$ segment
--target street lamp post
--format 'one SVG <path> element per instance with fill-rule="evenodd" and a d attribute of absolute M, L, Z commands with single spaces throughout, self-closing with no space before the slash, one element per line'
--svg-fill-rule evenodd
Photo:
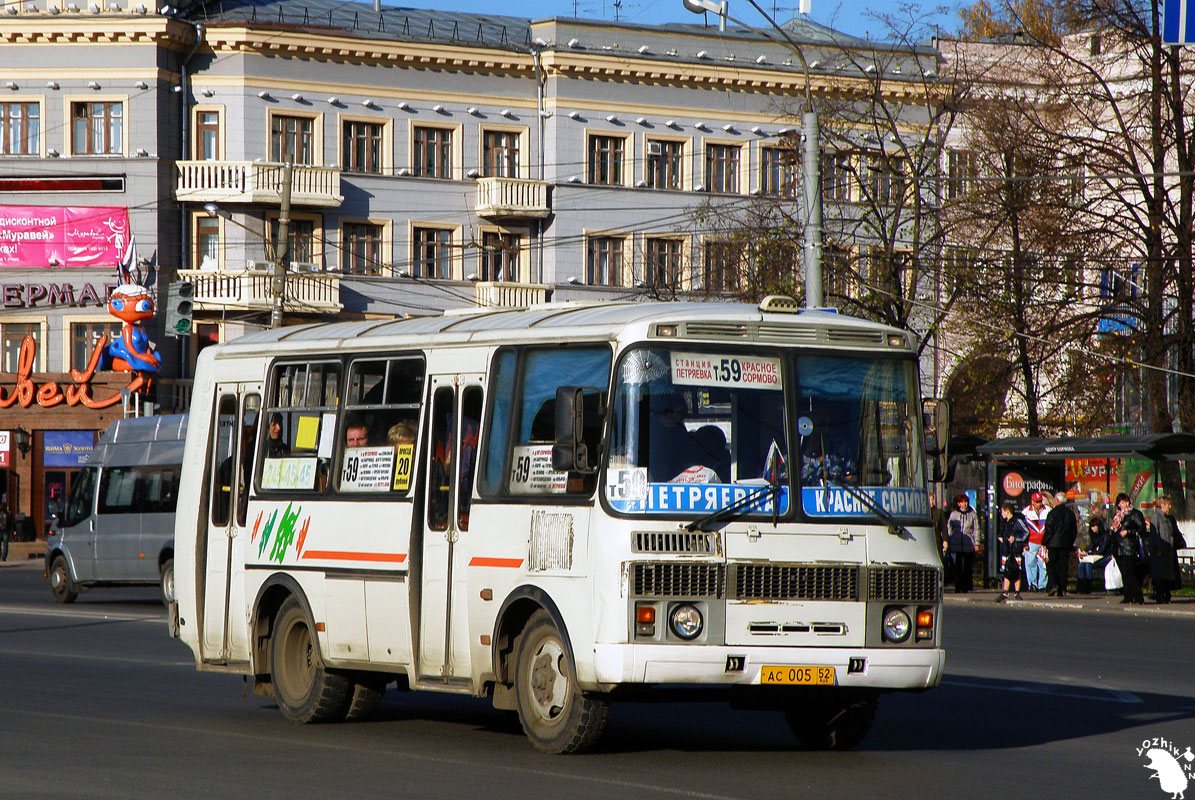
<path fill-rule="evenodd" d="M 724 30 L 727 19 L 772 41 L 787 45 L 797 56 L 801 64 L 804 80 L 805 107 L 802 116 L 802 128 L 804 137 L 803 158 L 802 162 L 804 183 L 802 216 L 804 221 L 804 260 L 806 308 L 821 308 L 824 304 L 821 257 L 823 248 L 822 202 L 818 115 L 812 104 L 809 68 L 801 48 L 754 0 L 747 1 L 783 38 L 782 42 L 774 36 L 729 15 L 726 1 L 702 0 L 682 0 L 684 7 L 694 13 L 712 12 L 720 17 L 720 30 Z"/>

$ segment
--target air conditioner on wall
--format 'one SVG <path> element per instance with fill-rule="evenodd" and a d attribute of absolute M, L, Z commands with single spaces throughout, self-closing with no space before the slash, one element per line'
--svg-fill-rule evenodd
<path fill-rule="evenodd" d="M 247 260 L 246 264 L 246 268 L 251 271 L 260 271 L 258 272 L 271 271 L 273 268 L 273 262 L 262 260 Z"/>
<path fill-rule="evenodd" d="M 291 262 L 290 267 L 293 272 L 311 273 L 320 271 L 317 264 L 310 262 Z"/>
<path fill-rule="evenodd" d="M 647 143 L 647 151 L 648 155 L 662 155 L 662 143 L 657 141 L 651 141 Z"/>

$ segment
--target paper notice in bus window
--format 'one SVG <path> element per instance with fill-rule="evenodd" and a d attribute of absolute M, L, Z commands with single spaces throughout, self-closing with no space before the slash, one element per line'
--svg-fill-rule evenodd
<path fill-rule="evenodd" d="M 413 466 L 414 443 L 407 443 L 396 446 L 396 453 L 393 483 L 393 490 L 405 492 L 409 487 Z"/>
<path fill-rule="evenodd" d="M 648 491 L 647 470 L 642 468 L 612 469 L 607 470 L 606 491 L 607 498 L 612 505 L 622 511 L 645 511 Z"/>
<path fill-rule="evenodd" d="M 356 447 L 346 448 L 342 466 L 340 487 L 341 491 L 350 492 L 389 491 L 394 466 L 395 452 L 393 447 Z"/>
<path fill-rule="evenodd" d="M 319 428 L 319 417 L 311 414 L 298 417 L 294 447 L 298 450 L 315 450 Z"/>
<path fill-rule="evenodd" d="M 552 444 L 539 444 L 515 447 L 511 473 L 511 492 L 525 494 L 564 494 L 567 489 L 567 472 L 559 472 L 552 469 L 551 456 Z"/>
<path fill-rule="evenodd" d="M 264 458 L 262 468 L 261 483 L 262 489 L 314 489 L 318 459 L 313 457 L 299 458 Z"/>
<path fill-rule="evenodd" d="M 732 388 L 761 389 L 777 389 L 781 388 L 780 359 L 776 358 L 741 354 L 723 355 L 672 352 L 671 376 L 673 385 L 713 386 L 724 386 Z"/>
<path fill-rule="evenodd" d="M 319 445 L 317 454 L 320 458 L 329 459 L 332 457 L 335 431 L 335 413 L 326 413 L 322 415 L 322 425 L 320 431 Z"/>

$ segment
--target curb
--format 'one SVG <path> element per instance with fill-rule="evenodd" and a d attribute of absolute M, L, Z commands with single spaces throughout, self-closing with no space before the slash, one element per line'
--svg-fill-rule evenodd
<path fill-rule="evenodd" d="M 1001 605 L 1011 608 L 1023 608 L 1110 613 L 1124 613 L 1151 616 L 1163 616 L 1179 618 L 1195 618 L 1195 602 L 1181 602 L 1163 607 L 1152 603 L 1144 605 L 1122 605 L 1117 595 L 1109 595 L 1105 597 L 1097 597 L 1055 600 L 1037 599 L 1010 600 L 1002 604 L 998 603 L 999 593 L 987 592 L 964 595 L 944 593 L 945 604 L 989 605 L 996 606 Z"/>

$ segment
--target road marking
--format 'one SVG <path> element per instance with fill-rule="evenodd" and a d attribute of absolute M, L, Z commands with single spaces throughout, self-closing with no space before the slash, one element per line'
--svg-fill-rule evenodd
<path fill-rule="evenodd" d="M 341 745 L 323 740 L 309 741 L 293 736 L 264 736 L 259 733 L 243 734 L 223 729 L 149 723 L 117 718 L 86 716 L 4 707 L 0 707 L 0 713 L 61 720 L 75 724 L 85 722 L 155 730 L 163 730 L 189 735 L 219 736 L 247 741 L 259 744 L 275 742 L 279 753 L 300 745 L 360 755 L 365 752 L 395 760 L 402 759 L 458 767 L 483 768 L 493 771 L 557 778 L 563 781 L 576 781 L 638 792 L 646 792 L 705 800 L 743 800 L 733 796 L 713 794 L 668 786 L 593 776 L 579 775 L 574 772 L 539 768 L 520 767 L 489 760 L 476 761 L 417 753 L 389 748 L 373 748 L 359 744 Z"/>
<path fill-rule="evenodd" d="M 1071 699 L 1082 699 L 1131 704 L 1142 704 L 1143 700 L 1135 694 L 1127 691 L 1111 689 L 1102 690 L 1097 687 L 1088 687 L 1105 694 L 1094 694 L 1081 691 L 1070 691 L 1054 686 L 1027 684 L 1002 685 L 949 678 L 944 678 L 941 685 L 964 688 L 974 688 L 995 691 L 1046 695 Z"/>
<path fill-rule="evenodd" d="M 63 618 L 106 619 L 125 621 L 151 622 L 164 624 L 166 619 L 162 611 L 157 609 L 143 613 L 129 612 L 113 612 L 100 609 L 91 610 L 85 607 L 55 608 L 48 608 L 40 606 L 12 604 L 0 604 L 0 613 L 6 613 L 36 616 L 49 616 Z"/>
<path fill-rule="evenodd" d="M 90 655 L 85 654 L 11 649 L 0 649 L 0 653 L 16 657 L 33 657 L 53 659 L 57 660 L 68 659 L 91 661 L 123 663 L 147 666 L 180 667 L 195 667 L 195 661 L 153 661 L 143 658 Z"/>

